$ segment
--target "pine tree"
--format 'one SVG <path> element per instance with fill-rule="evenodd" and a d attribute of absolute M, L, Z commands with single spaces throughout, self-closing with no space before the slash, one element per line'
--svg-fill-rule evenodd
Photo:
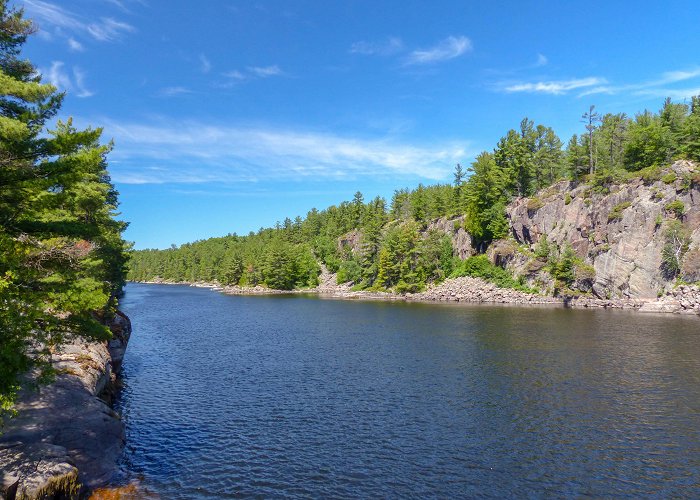
<path fill-rule="evenodd" d="M 588 112 L 584 113 L 581 120 L 585 125 L 588 135 L 589 168 L 589 174 L 593 174 L 595 172 L 594 151 L 594 132 L 596 129 L 596 125 L 600 120 L 600 114 L 595 111 L 595 106 L 591 105 Z"/>
<path fill-rule="evenodd" d="M 47 366 L 51 348 L 70 333 L 106 339 L 110 332 L 99 319 L 112 311 L 125 279 L 127 248 L 120 234 L 127 225 L 116 220 L 117 194 L 106 171 L 106 156 L 112 145 L 100 145 L 101 129 L 76 130 L 70 120 L 58 123 L 55 130 L 47 130 L 48 121 L 58 113 L 64 96 L 52 86 L 42 83 L 33 65 L 20 57 L 21 47 L 33 30 L 31 22 L 24 19 L 22 11 L 10 9 L 6 0 L 0 0 L 0 410 L 7 408 L 17 387 L 17 375 L 32 365 Z"/>

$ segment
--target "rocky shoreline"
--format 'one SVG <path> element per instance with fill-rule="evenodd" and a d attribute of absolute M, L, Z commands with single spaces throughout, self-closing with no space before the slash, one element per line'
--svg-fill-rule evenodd
<path fill-rule="evenodd" d="M 511 289 L 501 288 L 480 278 L 465 277 L 451 278 L 422 292 L 405 294 L 387 292 L 355 291 L 347 284 L 336 285 L 333 281 L 335 275 L 323 272 L 320 277 L 320 285 L 314 288 L 288 291 L 270 289 L 259 285 L 255 287 L 229 286 L 222 286 L 216 283 L 199 283 L 154 281 L 145 283 L 164 284 L 177 284 L 209 288 L 230 295 L 316 294 L 329 298 L 426 302 L 449 302 L 545 305 L 578 308 L 624 309 L 652 313 L 667 313 L 700 315 L 700 285 L 682 285 L 657 298 L 602 299 L 588 296 L 568 296 L 556 297 L 526 293 Z"/>
<path fill-rule="evenodd" d="M 11 499 L 78 498 L 97 487 L 106 484 L 116 471 L 116 464 L 125 442 L 125 433 L 122 421 L 109 405 L 117 383 L 117 379 L 131 331 L 130 319 L 119 311 L 110 325 L 114 337 L 108 342 L 89 342 L 76 338 L 65 344 L 53 356 L 53 365 L 57 374 L 54 382 L 37 390 L 25 389 L 21 392 L 16 405 L 18 415 L 7 422 L 0 438 L 0 498 Z"/>

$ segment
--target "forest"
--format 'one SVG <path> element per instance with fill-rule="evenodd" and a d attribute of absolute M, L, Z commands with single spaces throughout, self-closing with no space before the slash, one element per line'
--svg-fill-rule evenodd
<path fill-rule="evenodd" d="M 54 119 L 60 111 L 64 95 L 53 86 L 42 82 L 36 67 L 20 55 L 21 47 L 36 29 L 20 10 L 10 9 L 6 0 L 0 0 L 0 424 L 4 413 L 10 410 L 20 384 L 20 375 L 35 367 L 40 374 L 39 381 L 48 380 L 52 375 L 49 362 L 52 353 L 68 336 L 79 335 L 93 339 L 107 339 L 111 334 L 105 323 L 115 311 L 120 293 L 125 282 L 129 247 L 121 235 L 127 224 L 117 219 L 118 195 L 107 172 L 107 155 L 113 146 L 101 142 L 101 128 L 77 129 L 70 120 Z"/>
<path fill-rule="evenodd" d="M 538 191 L 562 180 L 588 184 L 593 191 L 605 194 L 613 184 L 640 177 L 649 180 L 661 178 L 663 168 L 676 159 L 700 160 L 700 95 L 686 103 L 675 103 L 667 98 L 658 112 L 644 111 L 632 117 L 622 114 L 600 114 L 592 105 L 581 117 L 582 133 L 574 136 L 564 145 L 553 129 L 525 118 L 499 140 L 493 150 L 481 152 L 467 169 L 456 164 L 453 183 L 396 190 L 389 203 L 380 197 L 367 201 L 359 191 L 353 199 L 322 210 L 312 209 L 304 217 L 288 218 L 272 227 L 242 236 L 236 234 L 190 243 L 164 250 L 141 250 L 133 253 L 128 279 L 138 281 L 163 280 L 171 282 L 216 282 L 223 285 L 263 286 L 285 290 L 317 286 L 321 263 L 337 275 L 338 282 L 353 282 L 355 289 L 406 292 L 414 292 L 452 276 L 478 276 L 505 286 L 526 290 L 523 284 L 479 255 L 462 261 L 455 256 L 451 240 L 444 232 L 430 226 L 434 220 L 445 217 L 468 232 L 477 251 L 482 254 L 491 242 L 509 236 L 505 206 L 516 197 L 531 197 L 531 203 L 536 204 Z M 550 274 L 567 281 L 576 260 L 570 249 L 563 248 L 550 262 Z"/>

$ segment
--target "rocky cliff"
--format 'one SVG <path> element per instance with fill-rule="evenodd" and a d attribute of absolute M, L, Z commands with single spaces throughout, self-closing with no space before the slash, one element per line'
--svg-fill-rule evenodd
<path fill-rule="evenodd" d="M 0 439 L 0 496 L 10 499 L 57 498 L 77 498 L 82 491 L 103 484 L 111 478 L 124 443 L 124 430 L 121 420 L 108 404 L 131 332 L 130 321 L 119 312 L 110 325 L 114 337 L 108 342 L 87 342 L 76 338 L 62 346 L 53 356 L 53 365 L 57 374 L 54 382 L 37 390 L 26 389 L 21 393 L 17 406 L 18 416 L 8 422 Z"/>
<path fill-rule="evenodd" d="M 572 182 L 562 181 L 533 197 L 516 200 L 507 207 L 514 242 L 496 242 L 490 252 L 493 261 L 500 260 L 516 274 L 527 276 L 531 283 L 547 284 L 544 262 L 538 262 L 534 255 L 538 244 L 544 237 L 557 248 L 571 247 L 581 261 L 592 268 L 594 275 L 589 277 L 591 294 L 602 299 L 618 298 L 647 299 L 659 297 L 671 291 L 678 277 L 692 282 L 700 280 L 700 168 L 692 163 L 681 160 L 666 169 L 622 183 L 596 187 L 589 184 L 576 185 Z M 678 268 L 674 274 L 668 267 L 668 260 L 676 256 Z"/>

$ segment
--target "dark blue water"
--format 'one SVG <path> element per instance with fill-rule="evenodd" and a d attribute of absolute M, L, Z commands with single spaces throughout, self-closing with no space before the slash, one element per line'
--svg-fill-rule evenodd
<path fill-rule="evenodd" d="M 117 404 L 128 429 L 123 468 L 163 498 L 288 497 L 461 497 L 488 496 L 700 497 L 700 319 L 605 311 L 324 300 L 300 296 L 234 297 L 191 287 L 129 284 L 122 305 L 135 326 L 124 365 L 125 388 Z"/>

